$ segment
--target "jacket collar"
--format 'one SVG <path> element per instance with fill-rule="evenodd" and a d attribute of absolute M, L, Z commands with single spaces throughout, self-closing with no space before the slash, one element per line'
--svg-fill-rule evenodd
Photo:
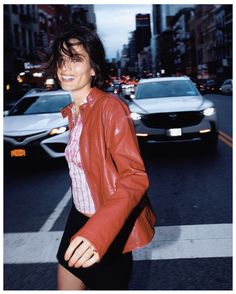
<path fill-rule="evenodd" d="M 88 104 L 91 108 L 94 105 L 95 101 L 101 97 L 102 91 L 95 87 L 93 87 L 89 93 L 87 98 L 87 102 L 86 104 L 82 104 L 80 107 L 81 110 L 84 110 Z M 63 117 L 64 118 L 71 115 L 73 104 L 74 106 L 74 102 L 73 102 L 61 109 L 61 113 Z"/>

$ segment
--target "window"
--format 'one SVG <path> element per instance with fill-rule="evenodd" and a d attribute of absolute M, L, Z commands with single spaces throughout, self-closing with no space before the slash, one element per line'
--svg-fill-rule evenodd
<path fill-rule="evenodd" d="M 135 96 L 136 99 L 160 98 L 171 97 L 192 96 L 197 96 L 198 94 L 191 81 L 183 80 L 170 80 L 168 81 L 161 81 L 157 82 L 140 84 L 137 89 L 137 92 Z"/>
<path fill-rule="evenodd" d="M 18 14 L 18 6 L 16 5 L 12 5 L 12 11 L 14 14 Z"/>
<path fill-rule="evenodd" d="M 14 24 L 14 38 L 16 46 L 19 46 L 20 45 L 19 34 L 19 28 L 18 24 Z"/>
<path fill-rule="evenodd" d="M 26 32 L 25 28 L 22 28 L 22 39 L 23 45 L 26 49 L 27 44 L 26 46 Z"/>
<path fill-rule="evenodd" d="M 10 115 L 25 115 L 36 114 L 51 113 L 55 113 L 60 112 L 60 110 L 71 102 L 71 100 L 70 95 L 66 94 L 54 95 L 50 95 L 51 94 L 48 95 L 29 97 L 24 98 L 17 103 L 12 109 L 10 112 Z"/>

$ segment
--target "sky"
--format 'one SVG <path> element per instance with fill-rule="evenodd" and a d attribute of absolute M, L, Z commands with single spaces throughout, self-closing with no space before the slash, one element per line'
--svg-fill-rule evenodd
<path fill-rule="evenodd" d="M 139 13 L 150 13 L 152 16 L 152 5 L 138 4 L 95 4 L 94 9 L 96 16 L 97 32 L 102 41 L 106 51 L 106 57 L 110 59 L 117 57 L 117 51 L 119 50 L 120 54 L 124 44 L 128 44 L 128 40 L 130 36 L 130 32 L 135 30 L 135 15 Z"/>

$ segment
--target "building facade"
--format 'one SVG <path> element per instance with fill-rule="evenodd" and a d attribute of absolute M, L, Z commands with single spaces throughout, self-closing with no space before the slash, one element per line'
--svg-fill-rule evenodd
<path fill-rule="evenodd" d="M 32 58 L 34 50 L 36 50 L 38 34 L 38 10 L 36 5 L 4 5 L 4 80 L 8 83 L 12 80 L 12 76 L 11 76 L 13 72 L 18 72 L 23 69 L 23 65 L 26 60 Z"/>
<path fill-rule="evenodd" d="M 65 24 L 69 22 L 71 23 L 75 22 L 90 26 L 96 30 L 96 20 L 93 5 L 46 5 L 42 4 L 28 5 L 18 5 L 4 5 L 4 74 L 5 94 L 11 94 L 11 90 L 16 90 L 24 84 L 23 79 L 16 80 L 20 72 L 29 71 L 43 62 L 50 49 L 52 41 Z M 31 86 L 37 84 L 37 80 L 35 83 L 30 80 Z"/>
<path fill-rule="evenodd" d="M 162 5 L 153 5 L 153 24 L 152 51 L 153 75 L 161 71 L 167 74 L 172 75 L 184 74 L 190 76 L 193 80 L 202 79 L 214 79 L 220 83 L 225 79 L 232 78 L 232 5 L 192 5 L 192 7 L 187 7 L 179 6 L 179 10 L 173 15 L 168 15 L 171 11 L 170 6 Z"/>

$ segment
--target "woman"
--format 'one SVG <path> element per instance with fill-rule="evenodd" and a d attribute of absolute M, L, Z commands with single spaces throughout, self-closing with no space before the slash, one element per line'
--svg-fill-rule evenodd
<path fill-rule="evenodd" d="M 132 251 L 145 245 L 150 242 L 154 234 L 155 217 L 150 207 L 148 199 L 145 193 L 148 187 L 148 178 L 140 155 L 133 124 L 128 108 L 119 98 L 108 94 L 99 89 L 103 84 L 105 64 L 105 54 L 103 46 L 97 35 L 86 27 L 71 26 L 66 28 L 54 43 L 49 65 L 54 71 L 62 89 L 70 91 L 73 102 L 62 110 L 63 117 L 68 117 L 70 132 L 69 142 L 65 152 L 72 184 L 73 204 L 60 245 L 57 256 L 59 262 L 58 269 L 58 289 L 65 290 L 81 290 L 87 288 L 91 290 L 127 290 L 132 267 Z"/>

